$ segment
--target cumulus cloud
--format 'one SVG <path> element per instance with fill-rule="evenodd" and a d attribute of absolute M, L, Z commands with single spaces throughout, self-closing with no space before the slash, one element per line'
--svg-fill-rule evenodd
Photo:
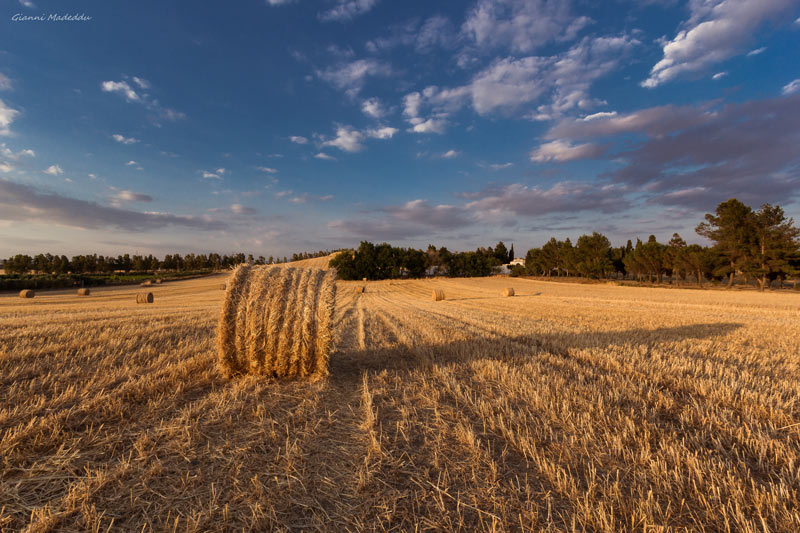
<path fill-rule="evenodd" d="M 302 145 L 307 143 L 308 141 L 309 140 L 305 137 L 301 136 L 290 136 L 289 139 L 293 143 Z"/>
<path fill-rule="evenodd" d="M 703 71 L 716 64 L 744 52 L 759 28 L 768 21 L 776 20 L 797 4 L 795 0 L 689 0 L 690 16 L 684 23 L 674 38 L 663 45 L 663 58 L 652 67 L 649 77 L 640 84 L 644 87 L 654 88 L 685 74 Z"/>
<path fill-rule="evenodd" d="M 373 97 L 374 98 L 365 99 L 362 103 L 361 109 L 364 114 L 373 118 L 379 119 L 386 115 L 386 111 L 381 102 L 379 98 Z"/>
<path fill-rule="evenodd" d="M 222 168 L 218 168 L 218 169 L 210 171 L 204 170 L 199 171 L 203 179 L 212 179 L 223 180 L 222 176 L 226 173 L 226 169 Z"/>
<path fill-rule="evenodd" d="M 20 112 L 6 105 L 4 101 L 0 98 L 0 136 L 11 136 L 10 126 L 20 114 Z"/>
<path fill-rule="evenodd" d="M 2 73 L 0 73 L 0 90 L 10 90 L 12 87 L 12 83 L 9 77 Z"/>
<path fill-rule="evenodd" d="M 56 176 L 64 174 L 62 169 L 59 165 L 55 164 L 50 166 L 42 172 L 49 175 Z"/>
<path fill-rule="evenodd" d="M 321 142 L 321 146 L 326 147 L 335 147 L 343 151 L 350 152 L 356 152 L 360 151 L 365 147 L 362 143 L 364 136 L 362 133 L 348 126 L 339 126 L 336 131 L 336 138 Z"/>
<path fill-rule="evenodd" d="M 318 18 L 323 21 L 347 21 L 357 16 L 365 13 L 369 11 L 377 4 L 377 0 L 337 0 L 337 4 L 330 9 L 319 13 Z"/>
<path fill-rule="evenodd" d="M 35 152 L 31 149 L 23 149 L 16 152 L 7 147 L 5 143 L 0 143 L 0 156 L 8 160 L 17 161 L 24 157 L 35 157 Z"/>
<path fill-rule="evenodd" d="M 796 79 L 785 85 L 782 89 L 782 94 L 787 95 L 793 94 L 800 91 L 800 79 Z"/>
<path fill-rule="evenodd" d="M 162 106 L 159 101 L 151 96 L 145 91 L 151 87 L 150 82 L 142 78 L 135 76 L 130 78 L 133 84 L 133 86 L 127 81 L 128 77 L 124 76 L 125 80 L 117 81 L 110 80 L 101 82 L 101 90 L 105 92 L 117 94 L 121 96 L 128 102 L 142 105 L 152 113 L 152 120 L 159 120 L 178 121 L 186 118 L 184 113 Z"/>
<path fill-rule="evenodd" d="M 401 24 L 391 25 L 381 36 L 366 42 L 365 47 L 371 54 L 389 50 L 399 46 L 411 46 L 418 53 L 423 54 L 431 52 L 436 46 L 448 49 L 454 48 L 460 42 L 461 38 L 448 18 L 440 15 L 435 15 L 423 21 L 412 19 Z"/>
<path fill-rule="evenodd" d="M 113 134 L 112 137 L 113 140 L 119 143 L 126 145 L 134 144 L 140 142 L 138 139 L 131 137 L 126 137 L 120 134 Z"/>
<path fill-rule="evenodd" d="M 616 213 L 630 206 L 625 197 L 625 188 L 619 185 L 587 182 L 560 182 L 548 188 L 533 187 L 521 184 L 513 184 L 497 188 L 491 188 L 471 196 L 477 198 L 465 205 L 465 209 L 477 211 L 484 217 L 495 215 L 512 214 L 518 216 L 534 217 L 554 213 L 572 213 L 582 211 L 600 211 L 606 213 Z"/>
<path fill-rule="evenodd" d="M 588 109 L 602 103 L 590 97 L 589 90 L 594 81 L 608 74 L 618 67 L 622 58 L 640 43 L 637 39 L 625 35 L 608 37 L 584 38 L 565 52 L 552 56 L 507 57 L 496 60 L 475 75 L 469 84 L 452 88 L 427 87 L 423 90 L 407 94 L 404 98 L 404 113 L 414 132 L 442 132 L 447 123 L 447 118 L 454 112 L 469 104 L 479 115 L 517 112 L 521 107 L 547 98 L 547 103 L 540 104 L 529 117 L 539 120 L 548 120 L 556 118 L 573 109 Z"/>
<path fill-rule="evenodd" d="M 399 130 L 393 127 L 384 126 L 366 130 L 366 135 L 371 138 L 382 139 L 391 139 Z"/>
<path fill-rule="evenodd" d="M 153 197 L 147 194 L 141 193 L 136 192 L 128 190 L 120 190 L 115 194 L 113 198 L 118 201 L 133 202 L 153 202 Z"/>
<path fill-rule="evenodd" d="M 140 212 L 109 206 L 39 190 L 33 187 L 6 180 L 0 180 L 0 219 L 8 221 L 17 221 L 30 222 L 35 221 L 85 229 L 118 229 L 136 231 L 160 229 L 168 225 L 181 226 L 208 230 L 225 228 L 224 223 L 201 217 L 182 216 L 166 213 Z"/>
<path fill-rule="evenodd" d="M 126 166 L 135 166 L 139 164 L 137 162 L 133 160 L 130 160 L 125 163 Z"/>
<path fill-rule="evenodd" d="M 604 151 L 602 147 L 598 145 L 589 143 L 583 144 L 573 144 L 567 141 L 557 140 L 549 142 L 543 144 L 531 152 L 530 157 L 532 161 L 541 163 L 548 162 L 564 162 L 583 159 L 599 157 Z"/>
<path fill-rule="evenodd" d="M 563 0 L 480 0 L 470 12 L 461 31 L 479 47 L 494 47 L 505 46 L 515 53 L 528 53 L 551 42 L 572 40 L 592 20 L 587 17 L 575 17 L 571 11 L 570 2 Z"/>
<path fill-rule="evenodd" d="M 356 60 L 348 63 L 340 63 L 323 70 L 317 70 L 316 74 L 318 78 L 330 84 L 337 89 L 344 91 L 349 97 L 355 97 L 362 89 L 368 77 L 386 77 L 392 75 L 392 70 L 389 65 L 372 58 Z"/>

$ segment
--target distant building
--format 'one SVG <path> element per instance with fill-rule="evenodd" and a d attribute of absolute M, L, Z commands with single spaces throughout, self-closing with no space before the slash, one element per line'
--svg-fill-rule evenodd
<path fill-rule="evenodd" d="M 525 264 L 525 259 L 520 257 L 514 259 L 508 264 L 509 268 L 514 266 L 517 265 L 524 266 Z"/>

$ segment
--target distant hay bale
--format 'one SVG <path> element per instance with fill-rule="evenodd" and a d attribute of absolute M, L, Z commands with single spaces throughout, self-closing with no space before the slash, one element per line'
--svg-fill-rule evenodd
<path fill-rule="evenodd" d="M 361 280 L 364 282 L 367 282 L 367 280 L 368 282 L 367 277 L 365 277 Z"/>
<path fill-rule="evenodd" d="M 445 300 L 445 295 L 443 290 L 441 289 L 434 289 L 432 295 L 432 296 L 433 301 L 440 301 Z"/>
<path fill-rule="evenodd" d="M 225 283 L 221 284 L 220 288 L 221 290 L 225 290 L 227 289 L 227 285 L 228 284 Z"/>
<path fill-rule="evenodd" d="M 363 286 L 358 286 L 357 288 L 356 286 L 355 292 L 360 294 L 365 292 L 365 287 Z"/>
<path fill-rule="evenodd" d="M 502 294 L 505 297 L 511 297 L 515 295 L 515 292 L 513 288 L 509 287 L 503 289 Z"/>
<path fill-rule="evenodd" d="M 155 279 L 154 282 L 156 284 L 160 284 L 162 283 L 162 279 Z"/>
<path fill-rule="evenodd" d="M 19 296 L 21 298 L 34 298 L 35 294 L 34 290 L 26 289 L 20 291 Z"/>
<path fill-rule="evenodd" d="M 150 286 L 152 285 L 152 281 L 150 280 L 148 280 L 141 283 L 140 286 Z"/>
<path fill-rule="evenodd" d="M 80 296 L 86 296 L 90 295 L 90 289 L 88 288 L 80 288 L 79 290 L 78 288 L 77 294 Z"/>
<path fill-rule="evenodd" d="M 147 293 L 140 293 L 136 295 L 136 300 L 137 304 L 148 303 L 153 303 L 154 300 L 153 293 L 149 292 Z"/>
<path fill-rule="evenodd" d="M 334 271 L 293 267 L 253 266 L 244 264 L 236 268 L 228 284 L 218 327 L 219 362 L 223 373 L 229 376 L 252 374 L 284 378 L 321 377 L 327 375 L 329 354 L 333 337 L 332 327 L 336 285 Z"/>

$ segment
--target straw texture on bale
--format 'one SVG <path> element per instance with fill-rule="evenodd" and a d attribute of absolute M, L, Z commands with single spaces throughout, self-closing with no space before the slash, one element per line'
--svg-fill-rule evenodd
<path fill-rule="evenodd" d="M 220 289 L 222 290 L 226 290 L 227 288 L 227 284 L 223 283 L 222 285 L 221 283 Z"/>
<path fill-rule="evenodd" d="M 441 301 L 445 299 L 445 295 L 443 290 L 441 289 L 434 289 L 432 295 L 433 302 L 434 301 Z"/>
<path fill-rule="evenodd" d="M 21 298 L 34 298 L 35 294 L 36 293 L 32 290 L 26 289 L 20 291 L 19 296 Z"/>
<path fill-rule="evenodd" d="M 515 292 L 513 288 L 509 287 L 503 289 L 502 294 L 505 297 L 511 297 L 515 295 Z"/>
<path fill-rule="evenodd" d="M 88 288 L 80 288 L 79 290 L 78 288 L 77 294 L 80 296 L 86 296 L 90 295 L 90 289 Z"/>
<path fill-rule="evenodd" d="M 137 304 L 142 303 L 153 303 L 154 300 L 153 293 L 149 292 L 147 293 L 143 293 L 137 294 L 136 299 Z"/>
<path fill-rule="evenodd" d="M 328 374 L 328 361 L 333 335 L 332 328 L 335 293 L 335 272 L 304 268 L 242 265 L 237 267 L 229 281 L 218 328 L 219 363 L 223 372 L 229 376 L 253 374 L 284 378 L 322 377 Z"/>
<path fill-rule="evenodd" d="M 365 287 L 363 286 L 357 286 L 355 290 L 356 293 L 364 293 L 365 291 Z"/>

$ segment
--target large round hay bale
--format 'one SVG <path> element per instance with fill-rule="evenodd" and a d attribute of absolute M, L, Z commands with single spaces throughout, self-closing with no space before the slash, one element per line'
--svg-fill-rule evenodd
<path fill-rule="evenodd" d="M 79 290 L 78 288 L 77 294 L 80 296 L 86 296 L 90 295 L 90 289 L 88 288 L 80 288 Z"/>
<path fill-rule="evenodd" d="M 365 277 L 361 280 L 364 282 L 367 282 L 368 281 L 367 277 Z"/>
<path fill-rule="evenodd" d="M 219 360 L 222 371 L 227 375 L 255 374 L 283 378 L 321 377 L 328 374 L 328 360 L 333 334 L 332 327 L 336 285 L 334 272 L 305 268 L 245 265 L 238 266 L 229 280 L 218 327 Z"/>
<path fill-rule="evenodd" d="M 355 292 L 360 294 L 365 292 L 365 287 L 363 286 L 357 286 L 355 290 Z"/>
<path fill-rule="evenodd" d="M 150 286 L 152 285 L 152 281 L 150 280 L 148 280 L 141 283 L 140 286 Z"/>
<path fill-rule="evenodd" d="M 440 301 L 445 300 L 445 295 L 443 290 L 441 289 L 434 289 L 432 295 L 432 296 L 433 301 Z"/>
<path fill-rule="evenodd" d="M 34 290 L 26 289 L 20 291 L 19 296 L 21 298 L 34 298 L 35 294 Z"/>
<path fill-rule="evenodd" d="M 505 297 L 511 297 L 515 295 L 515 292 L 513 288 L 509 287 L 503 289 L 502 294 Z"/>
<path fill-rule="evenodd" d="M 222 285 L 221 283 L 220 289 L 223 290 L 227 290 L 227 285 L 228 284 L 224 283 Z"/>
<path fill-rule="evenodd" d="M 156 284 L 160 284 L 162 283 L 162 279 L 155 279 L 154 282 Z"/>
<path fill-rule="evenodd" d="M 149 292 L 145 293 L 140 293 L 136 295 L 136 300 L 137 304 L 148 303 L 153 303 L 154 300 L 153 293 Z"/>

